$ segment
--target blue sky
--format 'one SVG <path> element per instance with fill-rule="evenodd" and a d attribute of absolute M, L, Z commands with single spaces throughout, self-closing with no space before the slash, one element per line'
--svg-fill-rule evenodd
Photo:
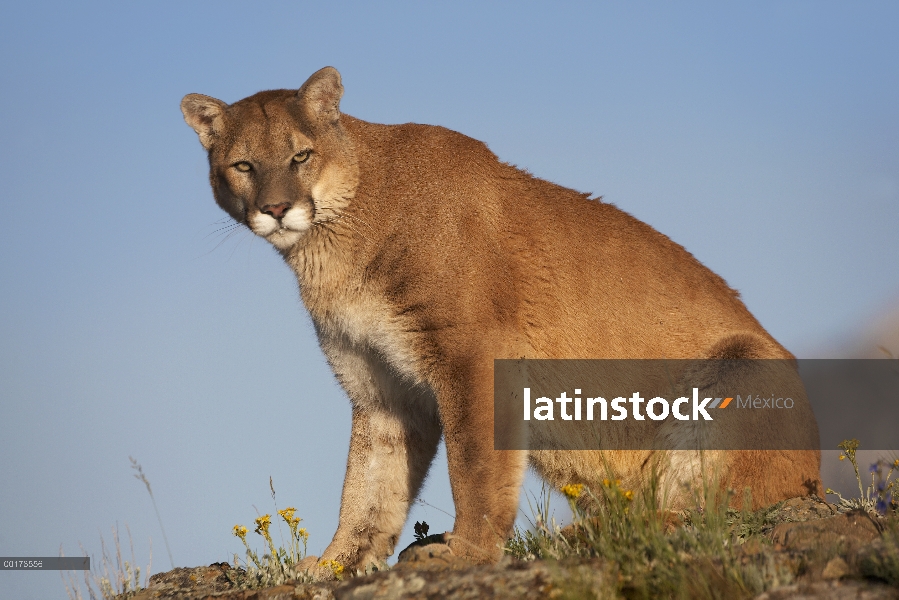
<path fill-rule="evenodd" d="M 436 123 L 485 141 L 499 157 L 561 184 L 600 195 L 675 239 L 741 292 L 748 306 L 775 337 L 800 356 L 811 357 L 899 302 L 899 35 L 899 9 L 894 2 L 611 3 L 253 3 L 4 2 L 0 26 L 0 400 L 0 556 L 77 554 L 79 541 L 95 557 L 112 524 L 129 525 L 139 563 L 147 563 L 151 536 L 154 573 L 170 568 L 150 498 L 128 468 L 133 455 L 149 476 L 177 566 L 227 560 L 241 548 L 229 529 L 272 510 L 268 481 L 273 478 L 279 506 L 294 505 L 311 534 L 310 551 L 321 551 L 335 529 L 350 421 L 348 404 L 320 354 L 291 274 L 265 242 L 242 231 L 227 238 L 219 229 L 228 221 L 211 199 L 204 152 L 177 108 L 184 93 L 199 92 L 232 102 L 262 89 L 296 87 L 323 65 L 338 67 L 346 87 L 342 111 L 370 121 Z M 65 597 L 57 573 L 3 573 L 0 582 L 7 598 Z M 437 462 L 423 499 L 452 513 L 443 460 Z M 441 530 L 451 527 L 450 517 L 423 505 L 411 515 Z"/>

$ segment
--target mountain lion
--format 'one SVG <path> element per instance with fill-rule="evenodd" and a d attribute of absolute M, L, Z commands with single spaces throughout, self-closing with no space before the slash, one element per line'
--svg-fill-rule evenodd
<path fill-rule="evenodd" d="M 391 554 L 441 440 L 445 440 L 455 512 L 454 529 L 445 536 L 453 552 L 475 562 L 496 561 L 514 524 L 524 473 L 529 464 L 555 487 L 577 482 L 598 488 L 609 467 L 630 487 L 644 481 L 653 451 L 535 451 L 494 449 L 493 360 L 501 358 L 793 358 L 760 325 L 729 286 L 676 243 L 611 204 L 540 179 L 501 161 L 481 142 L 436 125 L 374 125 L 339 112 L 343 88 L 339 73 L 329 66 L 313 74 L 298 90 L 264 91 L 230 105 L 199 93 L 185 96 L 180 109 L 208 152 L 211 184 L 217 204 L 235 220 L 270 242 L 294 271 L 322 349 L 352 404 L 352 431 L 337 532 L 320 559 L 338 561 L 350 569 L 381 562 Z M 707 457 L 733 489 L 751 485 L 754 505 L 815 492 L 819 483 L 819 451 L 742 451 L 713 452 Z M 663 477 L 671 490 L 694 479 L 700 466 L 694 453 L 671 453 Z"/>

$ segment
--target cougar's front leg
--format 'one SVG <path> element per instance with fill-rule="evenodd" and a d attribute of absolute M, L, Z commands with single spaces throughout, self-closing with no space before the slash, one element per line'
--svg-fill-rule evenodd
<path fill-rule="evenodd" d="M 454 528 L 449 537 L 449 544 L 454 553 L 478 563 L 493 563 L 501 557 L 503 544 L 511 533 L 517 512 L 519 496 L 527 463 L 527 452 L 523 450 L 494 450 L 493 360 L 484 360 L 455 374 L 439 396 L 440 413 L 443 424 L 450 479 L 456 514 Z"/>
<path fill-rule="evenodd" d="M 429 390 L 398 381 L 392 373 L 363 357 L 345 356 L 339 361 L 331 361 L 353 404 L 351 436 L 347 468 L 342 495 L 338 529 L 332 541 L 323 554 L 320 560 L 336 560 L 350 570 L 380 563 L 392 554 L 408 514 L 410 503 L 416 498 L 436 451 L 440 437 L 440 425 L 433 396 Z"/>

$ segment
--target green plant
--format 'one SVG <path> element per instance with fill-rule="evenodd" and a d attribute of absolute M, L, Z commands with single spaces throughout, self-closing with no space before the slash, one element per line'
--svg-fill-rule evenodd
<path fill-rule="evenodd" d="M 866 487 L 863 485 L 856 454 L 860 444 L 857 439 L 846 439 L 837 446 L 842 450 L 839 460 L 843 461 L 848 459 L 852 466 L 858 483 L 859 498 L 845 498 L 839 493 L 827 487 L 825 494 L 836 495 L 838 499 L 837 506 L 841 512 L 848 512 L 854 510 L 863 510 L 870 513 L 885 515 L 893 504 L 894 490 L 897 486 L 898 479 L 891 480 L 894 472 L 899 468 L 899 458 L 891 462 L 881 458 L 870 466 L 871 484 Z"/>
<path fill-rule="evenodd" d="M 414 525 L 414 539 L 417 541 L 423 541 L 428 538 L 429 526 L 426 521 L 417 522 Z"/>
<path fill-rule="evenodd" d="M 881 538 L 872 545 L 869 551 L 863 554 L 859 561 L 860 571 L 866 576 L 882 580 L 894 586 L 899 586 L 899 515 L 895 512 L 885 519 L 883 532 Z"/>
<path fill-rule="evenodd" d="M 630 598 L 747 597 L 769 588 L 792 581 L 792 574 L 776 564 L 761 533 L 770 518 L 770 511 L 750 511 L 751 499 L 748 491 L 744 492 L 743 509 L 730 508 L 734 492 L 723 488 L 714 476 L 704 480 L 698 490 L 692 490 L 694 508 L 677 512 L 667 510 L 657 471 L 653 470 L 644 486 L 637 490 L 625 489 L 619 481 L 610 476 L 595 491 L 579 483 L 563 486 L 560 491 L 569 503 L 573 516 L 570 525 L 561 529 L 549 515 L 547 492 L 532 510 L 531 530 L 517 530 L 505 548 L 509 554 L 520 559 L 543 558 L 561 560 L 598 560 L 616 587 L 616 592 Z M 753 538 L 758 540 L 757 550 L 749 556 L 739 550 L 742 544 Z"/>
<path fill-rule="evenodd" d="M 297 565 L 307 557 L 307 544 L 309 535 L 306 529 L 298 526 L 303 519 L 295 516 L 296 508 L 290 507 L 281 510 L 277 510 L 276 495 L 270 476 L 270 488 L 273 502 L 277 513 L 289 528 L 289 540 L 285 546 L 276 546 L 269 531 L 271 524 L 271 514 L 265 514 L 255 519 L 255 533 L 262 536 L 268 551 L 261 556 L 251 548 L 246 538 L 249 529 L 239 524 L 233 527 L 232 533 L 241 540 L 245 548 L 246 559 L 242 568 L 238 557 L 235 553 L 235 569 L 227 575 L 237 587 L 243 589 L 258 589 L 282 584 L 288 581 L 306 581 L 312 578 L 306 573 L 301 571 Z M 329 568 L 338 579 L 342 578 L 344 567 L 339 562 L 331 560 L 319 562 L 319 566 Z"/>
<path fill-rule="evenodd" d="M 550 515 L 550 489 L 544 484 L 542 488 L 540 498 L 533 496 L 527 499 L 531 515 L 524 515 L 530 524 L 530 528 L 525 530 L 516 527 L 511 538 L 507 542 L 504 548 L 505 553 L 519 560 L 532 560 L 549 557 L 553 553 L 552 545 L 554 541 L 561 540 L 561 529 Z"/>

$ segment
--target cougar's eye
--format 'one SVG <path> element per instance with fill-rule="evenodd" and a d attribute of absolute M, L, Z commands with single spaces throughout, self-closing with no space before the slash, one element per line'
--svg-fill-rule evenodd
<path fill-rule="evenodd" d="M 293 156 L 292 161 L 295 163 L 301 163 L 305 162 L 309 157 L 312 151 L 306 150 L 298 153 Z"/>
<path fill-rule="evenodd" d="M 252 170 L 252 167 L 250 163 L 243 161 L 237 163 L 233 165 L 238 171 L 244 172 L 248 172 Z"/>

